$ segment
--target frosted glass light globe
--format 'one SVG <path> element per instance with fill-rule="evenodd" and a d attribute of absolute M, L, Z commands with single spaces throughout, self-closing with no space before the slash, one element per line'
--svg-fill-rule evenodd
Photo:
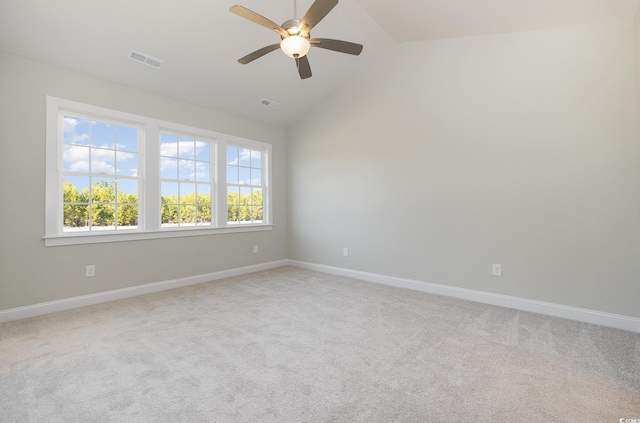
<path fill-rule="evenodd" d="M 310 48 L 310 43 L 308 39 L 297 35 L 292 35 L 282 40 L 281 45 L 280 43 L 281 48 L 286 55 L 292 58 L 300 58 L 306 55 Z"/>

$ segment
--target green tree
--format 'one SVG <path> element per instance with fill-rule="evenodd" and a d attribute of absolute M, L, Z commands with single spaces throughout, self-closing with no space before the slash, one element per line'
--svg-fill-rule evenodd
<path fill-rule="evenodd" d="M 228 194 L 227 199 L 227 222 L 235 222 L 239 220 L 239 197 L 237 192 L 233 192 Z"/>
<path fill-rule="evenodd" d="M 162 224 L 171 224 L 178 223 L 178 207 L 179 201 L 177 195 L 170 197 L 161 197 L 162 217 Z"/>
<path fill-rule="evenodd" d="M 118 204 L 117 209 L 117 222 L 118 226 L 138 226 L 138 194 L 129 194 L 118 192 L 117 201 Z"/>
<path fill-rule="evenodd" d="M 204 195 L 202 194 L 198 194 L 196 199 L 197 209 L 197 223 L 201 224 L 202 223 L 211 223 L 211 194 Z"/>
<path fill-rule="evenodd" d="M 116 185 L 115 181 L 99 180 L 92 185 L 91 195 L 92 199 L 92 211 L 91 222 L 92 226 L 113 226 L 115 223 L 115 213 Z"/>
<path fill-rule="evenodd" d="M 253 206 L 252 213 L 252 218 L 255 222 L 257 220 L 259 221 L 263 220 L 263 202 L 262 191 L 254 191 L 252 195 L 252 202 Z"/>
<path fill-rule="evenodd" d="M 64 182 L 63 187 L 63 224 L 67 227 L 83 227 L 88 226 L 88 189 L 81 193 L 71 182 Z"/>

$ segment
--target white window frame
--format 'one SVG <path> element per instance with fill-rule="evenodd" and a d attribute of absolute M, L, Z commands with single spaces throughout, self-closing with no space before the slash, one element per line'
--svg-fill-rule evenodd
<path fill-rule="evenodd" d="M 46 187 L 45 210 L 45 234 L 43 238 L 46 246 L 70 245 L 176 237 L 208 235 L 237 232 L 267 231 L 273 229 L 272 211 L 271 166 L 272 148 L 270 144 L 165 121 L 63 99 L 46 96 Z M 138 126 L 140 130 L 140 141 L 138 146 L 140 187 L 138 193 L 139 220 L 137 229 L 125 230 L 109 230 L 93 232 L 63 232 L 62 159 L 63 155 L 62 118 L 64 114 L 72 115 L 76 114 L 98 120 L 124 122 Z M 166 228 L 161 226 L 160 132 L 177 133 L 211 140 L 211 152 L 212 200 L 214 204 L 212 226 Z M 263 223 L 236 225 L 227 225 L 226 160 L 226 145 L 238 146 L 261 151 L 263 156 Z"/>

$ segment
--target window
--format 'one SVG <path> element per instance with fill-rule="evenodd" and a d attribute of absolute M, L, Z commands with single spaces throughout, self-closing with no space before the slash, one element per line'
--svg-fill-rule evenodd
<path fill-rule="evenodd" d="M 138 141 L 140 128 L 122 123 L 114 123 L 83 117 L 77 114 L 62 114 L 62 135 L 63 151 L 62 162 L 63 232 L 136 229 L 138 225 Z"/>
<path fill-rule="evenodd" d="M 271 229 L 270 194 L 270 172 L 271 146 L 264 143 L 51 97 L 47 97 L 47 161 L 45 246 L 210 234 Z"/>
<path fill-rule="evenodd" d="M 211 165 L 211 141 L 194 139 L 187 137 L 165 133 L 160 134 L 160 151 L 162 222 L 162 227 L 211 226 L 213 221 L 212 192 Z"/>
<path fill-rule="evenodd" d="M 263 223 L 263 179 L 262 152 L 255 150 L 234 146 L 227 146 L 226 152 L 227 164 L 227 223 L 234 224 Z"/>

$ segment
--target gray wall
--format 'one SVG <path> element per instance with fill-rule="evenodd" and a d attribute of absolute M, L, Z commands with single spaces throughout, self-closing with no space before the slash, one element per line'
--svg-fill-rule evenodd
<path fill-rule="evenodd" d="M 0 228 L 0 310 L 92 293 L 203 274 L 286 258 L 287 227 L 286 188 L 286 136 L 284 131 L 72 72 L 5 53 L 0 51 L 0 140 L 2 147 L 0 158 L 0 195 L 2 207 Z M 60 247 L 44 247 L 45 155 L 45 95 L 63 98 L 270 143 L 273 147 L 273 170 L 275 230 L 271 231 Z M 96 264 L 97 277 L 86 278 L 84 273 L 86 264 Z M 259 255 L 252 252 L 254 244 L 261 246 Z"/>
<path fill-rule="evenodd" d="M 292 259 L 638 317 L 640 313 L 640 147 L 637 132 L 635 46 L 634 27 L 632 23 L 452 39 L 399 45 L 331 96 L 289 132 L 289 255 Z M 491 277 L 491 263 L 502 263 L 503 277 Z M 348 258 L 342 255 L 343 246 L 351 249 Z"/>
<path fill-rule="evenodd" d="M 201 274 L 286 258 L 640 317 L 640 161 L 636 80 L 640 79 L 634 60 L 640 56 L 640 42 L 630 24 L 542 31 L 405 44 L 391 50 L 320 105 L 288 133 L 288 149 L 284 131 L 0 52 L 0 195 L 3 213 L 0 225 L 0 310 L 97 292 Z M 45 95 L 50 95 L 271 143 L 274 147 L 274 231 L 93 245 L 44 248 L 44 215 Z M 491 262 L 503 264 L 503 278 L 490 277 Z M 97 264 L 97 277 L 84 278 L 85 264 Z M 350 247 L 350 257 L 342 257 L 342 247 Z M 254 243 L 261 246 L 258 256 L 251 253 Z"/>

